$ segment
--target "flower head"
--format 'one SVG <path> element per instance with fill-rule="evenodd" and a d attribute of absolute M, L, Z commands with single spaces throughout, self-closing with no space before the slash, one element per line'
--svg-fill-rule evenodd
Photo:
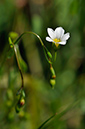
<path fill-rule="evenodd" d="M 57 27 L 55 30 L 55 32 L 53 29 L 49 28 L 47 28 L 47 30 L 49 37 L 46 37 L 46 39 L 47 41 L 55 43 L 56 47 L 58 47 L 60 45 L 58 44 L 65 45 L 67 40 L 69 39 L 70 35 L 69 33 L 64 34 L 65 30 L 61 27 Z"/>

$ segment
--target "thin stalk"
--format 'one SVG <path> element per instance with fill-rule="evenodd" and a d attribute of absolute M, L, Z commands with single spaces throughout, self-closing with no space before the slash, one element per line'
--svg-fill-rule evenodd
<path fill-rule="evenodd" d="M 72 103 L 66 108 L 60 112 L 56 113 L 49 118 L 39 127 L 36 129 L 41 129 L 46 123 L 47 125 L 47 121 L 48 123 L 51 119 L 52 120 L 53 117 L 54 119 L 55 115 L 58 120 L 60 118 L 67 113 L 67 112 L 72 110 L 78 106 L 79 106 L 80 100 L 76 100 L 78 101 Z M 56 116 L 56 115 L 57 115 L 58 116 Z"/>
<path fill-rule="evenodd" d="M 23 89 L 24 85 L 24 81 L 22 72 L 20 66 L 18 59 L 17 52 L 15 45 L 13 44 L 15 54 L 17 62 L 17 63 L 19 70 L 21 76 L 22 84 L 20 89 Z"/>
<path fill-rule="evenodd" d="M 44 44 L 43 43 L 43 42 L 40 37 L 40 36 L 35 33 L 30 31 L 25 31 L 27 32 L 22 33 L 20 36 L 14 43 L 15 45 L 18 41 L 19 43 L 19 41 L 24 34 L 30 34 L 28 33 L 35 35 L 40 41 L 41 45 L 45 47 L 46 48 Z"/>

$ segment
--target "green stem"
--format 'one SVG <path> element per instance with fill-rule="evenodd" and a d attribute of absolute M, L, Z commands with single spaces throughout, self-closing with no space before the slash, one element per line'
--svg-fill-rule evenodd
<path fill-rule="evenodd" d="M 56 61 L 57 53 L 57 52 L 56 50 L 54 57 L 54 61 Z"/>
<path fill-rule="evenodd" d="M 24 36 L 26 34 L 32 34 L 36 36 L 39 40 L 43 48 L 45 56 L 49 64 L 52 65 L 51 59 L 50 59 L 52 57 L 52 55 L 51 54 L 45 46 L 42 40 L 39 35 L 36 34 L 36 33 L 29 31 L 27 31 L 23 33 L 18 37 L 20 38 L 16 38 L 18 39 L 14 42 L 11 42 L 12 46 L 13 44 L 15 54 L 17 61 L 18 67 L 20 72 L 22 83 L 22 85 L 20 89 L 22 89 L 24 87 L 23 76 L 19 63 L 17 53 L 16 46 L 15 45 L 19 43 L 19 42 L 23 35 Z M 49 54 L 50 56 L 51 57 L 49 58 Z"/>
<path fill-rule="evenodd" d="M 30 31 L 25 31 L 27 32 L 22 33 L 20 36 L 14 43 L 15 45 L 18 41 L 19 43 L 19 41 L 24 34 L 29 34 L 29 33 L 34 35 L 39 39 L 42 46 L 46 48 L 44 44 L 43 43 L 43 42 L 40 37 L 40 36 L 35 33 Z"/>
<path fill-rule="evenodd" d="M 39 40 L 43 48 L 45 54 L 46 60 L 47 58 L 48 63 L 53 63 L 51 62 L 50 62 L 48 58 L 48 54 L 47 53 L 49 52 L 51 54 L 46 47 L 43 42 L 39 35 L 36 34 L 36 33 L 29 31 L 25 31 L 27 32 L 22 33 L 18 39 L 13 43 L 16 44 L 20 41 L 20 40 L 22 37 L 23 36 L 26 34 L 32 34 L 36 36 Z"/>
<path fill-rule="evenodd" d="M 20 89 L 23 89 L 24 85 L 23 75 L 21 70 L 20 65 L 18 60 L 17 51 L 15 45 L 13 44 L 15 54 L 18 66 L 19 70 L 21 76 L 22 84 Z"/>

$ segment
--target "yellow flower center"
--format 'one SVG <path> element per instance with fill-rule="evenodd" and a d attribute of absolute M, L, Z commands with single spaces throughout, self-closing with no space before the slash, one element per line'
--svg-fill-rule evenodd
<path fill-rule="evenodd" d="M 56 47 L 60 46 L 59 45 L 58 42 L 62 41 L 61 40 L 56 38 L 57 39 L 52 40 L 55 42 Z"/>

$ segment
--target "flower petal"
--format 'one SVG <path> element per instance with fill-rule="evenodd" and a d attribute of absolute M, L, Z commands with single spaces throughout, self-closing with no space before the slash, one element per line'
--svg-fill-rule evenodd
<path fill-rule="evenodd" d="M 55 30 L 55 32 L 56 38 L 61 39 L 64 34 L 64 29 L 61 27 L 57 27 Z"/>
<path fill-rule="evenodd" d="M 50 37 L 46 37 L 46 40 L 50 42 L 54 42 L 53 41 Z"/>
<path fill-rule="evenodd" d="M 59 42 L 59 44 L 64 45 L 66 44 L 66 41 L 63 41 Z"/>
<path fill-rule="evenodd" d="M 70 33 L 66 33 L 66 35 L 65 33 L 61 39 L 61 41 L 69 40 L 67 39 L 70 37 Z"/>
<path fill-rule="evenodd" d="M 53 29 L 49 28 L 47 28 L 47 31 L 50 37 L 53 39 L 55 38 L 55 34 Z"/>

